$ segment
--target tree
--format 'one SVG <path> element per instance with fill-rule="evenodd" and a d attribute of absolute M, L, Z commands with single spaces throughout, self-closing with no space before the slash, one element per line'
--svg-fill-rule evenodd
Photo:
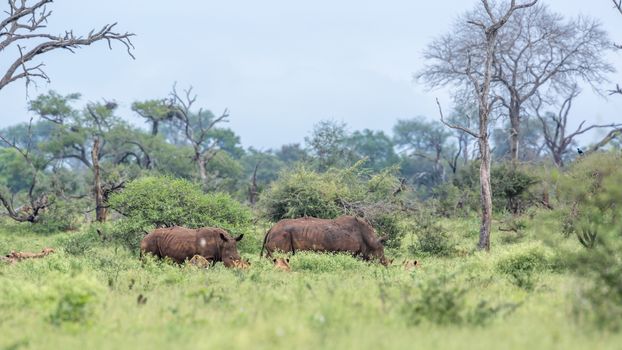
<path fill-rule="evenodd" d="M 348 135 L 346 129 L 346 124 L 328 120 L 324 120 L 315 125 L 310 137 L 305 137 L 305 140 L 311 150 L 312 154 L 316 159 L 318 163 L 318 169 L 321 171 L 327 171 L 331 166 L 342 165 L 348 162 L 350 156 L 347 144 Z"/>
<path fill-rule="evenodd" d="M 537 92 L 556 94 L 570 91 L 577 78 L 593 86 L 606 81 L 605 74 L 613 72 L 613 68 L 605 59 L 606 53 L 610 48 L 608 36 L 598 21 L 582 17 L 565 22 L 561 15 L 551 12 L 546 5 L 540 4 L 520 12 L 511 18 L 500 36 L 498 54 L 495 61 L 495 80 L 499 82 L 499 91 L 500 101 L 507 110 L 510 123 L 510 155 L 513 162 L 519 159 L 519 146 L 521 127 L 525 105 Z"/>
<path fill-rule="evenodd" d="M 220 139 L 215 133 L 219 132 L 216 126 L 221 123 L 228 121 L 229 114 L 226 109 L 220 116 L 216 117 L 212 112 L 201 109 L 195 113 L 191 111 L 198 95 L 193 95 L 192 87 L 184 91 L 182 96 L 178 93 L 174 85 L 168 103 L 175 116 L 179 129 L 185 137 L 185 141 L 190 144 L 193 150 L 193 159 L 198 169 L 201 181 L 205 185 L 208 179 L 207 166 L 208 162 L 217 154 L 220 149 L 221 144 Z"/>
<path fill-rule="evenodd" d="M 537 117 L 521 118 L 521 132 L 519 135 L 519 143 L 522 145 L 518 160 L 522 162 L 531 162 L 540 160 L 545 153 L 547 148 L 545 143 L 542 126 Z M 506 141 L 512 136 L 512 128 L 510 122 L 506 121 L 502 126 L 493 130 L 494 147 L 492 151 L 494 159 L 510 159 L 510 143 Z"/>
<path fill-rule="evenodd" d="M 432 184 L 437 184 L 443 181 L 445 177 L 445 167 L 441 163 L 450 146 L 447 142 L 451 136 L 451 132 L 447 131 L 440 122 L 427 121 L 420 117 L 408 120 L 399 120 L 393 129 L 395 144 L 401 149 L 410 153 L 410 155 L 429 161 L 432 165 L 433 169 L 433 173 L 431 174 Z M 457 152 L 453 152 L 447 163 L 451 164 L 455 154 L 460 154 L 460 150 Z"/>
<path fill-rule="evenodd" d="M 478 142 L 480 157 L 480 185 L 482 212 L 481 217 L 480 237 L 478 247 L 486 250 L 490 250 L 490 235 L 492 219 L 492 199 L 490 179 L 490 168 L 491 164 L 489 134 L 488 130 L 492 111 L 498 99 L 491 91 L 499 32 L 508 22 L 516 11 L 535 6 L 538 0 L 517 4 L 515 0 L 511 0 L 508 6 L 493 8 L 489 0 L 481 0 L 481 6 L 464 17 L 468 24 L 478 29 L 476 36 L 465 35 L 460 22 L 451 33 L 467 41 L 468 45 L 462 47 L 461 55 L 466 59 L 459 62 L 449 60 L 443 55 L 439 55 L 439 48 L 441 53 L 445 53 L 445 49 L 452 50 L 447 45 L 449 34 L 431 44 L 425 54 L 425 58 L 433 63 L 425 67 L 419 75 L 429 86 L 443 86 L 451 83 L 461 85 L 467 84 L 477 100 L 479 131 L 445 121 L 440 103 L 437 99 L 442 122 L 451 128 L 461 130 L 476 138 Z"/>
<path fill-rule="evenodd" d="M 73 53 L 78 49 L 92 44 L 99 41 L 106 41 L 110 48 L 113 41 L 121 42 L 126 48 L 129 55 L 134 58 L 132 54 L 133 45 L 130 39 L 135 34 L 127 32 L 123 34 L 114 31 L 116 24 L 106 24 L 99 30 L 91 30 L 87 36 L 76 35 L 72 30 L 68 30 L 62 35 L 55 35 L 45 32 L 48 20 L 53 12 L 46 7 L 53 0 L 40 0 L 35 2 L 27 0 L 8 0 L 9 9 L 5 11 L 6 17 L 0 20 L 0 51 L 8 62 L 8 67 L 4 73 L 0 73 L 0 91 L 9 84 L 24 78 L 27 86 L 36 79 L 42 79 L 48 83 L 50 79 L 43 69 L 44 63 L 30 64 L 34 59 L 48 52 L 61 49 L 67 50 Z M 14 47 L 18 57 L 10 59 L 6 56 L 7 50 L 12 47 Z"/>
<path fill-rule="evenodd" d="M 158 133 L 160 124 L 171 120 L 174 116 L 171 109 L 166 100 L 163 99 L 159 100 L 150 100 L 139 102 L 134 102 L 131 107 L 134 112 L 135 112 L 151 124 L 151 134 L 155 137 Z"/>
<path fill-rule="evenodd" d="M 365 166 L 377 171 L 384 169 L 399 162 L 399 158 L 395 152 L 393 142 L 390 137 L 386 135 L 383 131 L 374 131 L 367 129 L 353 132 L 346 140 L 347 146 L 351 151 L 352 155 L 355 159 L 367 159 Z"/>
<path fill-rule="evenodd" d="M 0 189 L 0 202 L 6 210 L 10 218 L 19 222 L 29 222 L 34 223 L 38 221 L 42 212 L 49 206 L 48 194 L 38 188 L 39 184 L 40 173 L 48 166 L 50 159 L 46 159 L 32 151 L 35 145 L 33 141 L 32 122 L 32 118 L 28 125 L 28 138 L 25 146 L 20 146 L 16 139 L 10 140 L 5 136 L 0 134 L 0 141 L 11 148 L 1 154 L 0 173 L 4 172 L 9 169 L 3 169 L 5 164 L 12 168 L 20 167 L 22 171 L 15 174 L 15 179 L 19 177 L 26 188 L 13 188 L 10 197 L 7 193 Z M 27 203 L 19 207 L 15 207 L 14 198 L 16 193 L 23 189 L 27 189 Z M 24 162 L 27 167 L 23 168 Z M 21 178 L 23 175 L 26 179 Z M 6 187 L 14 187 L 10 185 Z"/>
<path fill-rule="evenodd" d="M 615 8 L 622 16 L 622 0 L 612 0 L 613 3 Z M 618 94 L 622 95 L 622 87 L 618 84 L 615 89 L 611 90 L 609 94 Z M 618 50 L 622 50 L 622 44 L 614 44 L 614 47 Z"/>
<path fill-rule="evenodd" d="M 299 143 L 290 144 L 282 145 L 281 148 L 275 151 L 275 155 L 283 162 L 288 164 L 292 164 L 298 162 L 303 162 L 308 160 L 309 156 L 306 150 L 301 147 Z"/>
<path fill-rule="evenodd" d="M 608 137 L 615 137 L 616 131 L 622 127 L 622 124 L 613 123 L 605 125 L 595 125 L 585 126 L 586 120 L 582 121 L 574 132 L 569 132 L 568 117 L 571 110 L 573 101 L 580 93 L 579 89 L 575 84 L 569 95 L 561 104 L 557 113 L 547 113 L 543 116 L 541 111 L 543 103 L 542 99 L 538 98 L 533 108 L 536 115 L 541 123 L 544 134 L 545 143 L 557 167 L 564 167 L 564 159 L 573 143 L 576 137 L 589 131 L 594 129 L 605 128 L 614 128 L 610 134 L 602 141 L 595 146 L 595 150 L 601 147 L 607 142 Z"/>
<path fill-rule="evenodd" d="M 95 203 L 96 220 L 102 222 L 106 220 L 108 207 L 107 202 L 109 195 L 123 187 L 125 180 L 122 176 L 118 176 L 108 169 L 108 162 L 118 166 L 128 157 L 120 154 L 134 153 L 131 149 L 123 149 L 122 145 L 130 145 L 130 143 L 122 142 L 113 135 L 124 134 L 128 126 L 114 114 L 118 104 L 113 102 L 95 103 L 90 103 L 81 111 L 74 109 L 70 104 L 80 98 L 80 94 L 70 94 L 65 97 L 52 91 L 45 95 L 42 95 L 30 102 L 30 109 L 55 127 L 52 138 L 42 146 L 51 154 L 52 158 L 62 161 L 75 161 L 90 170 L 93 176 L 91 188 Z"/>
<path fill-rule="evenodd" d="M 611 48 L 607 35 L 598 21 L 582 17 L 570 20 L 566 20 L 560 15 L 549 10 L 546 5 L 538 4 L 515 13 L 499 31 L 494 53 L 491 90 L 503 107 L 500 111 L 509 118 L 510 126 L 508 140 L 511 160 L 515 163 L 519 157 L 519 149 L 522 120 L 527 102 L 538 92 L 542 95 L 548 94 L 553 96 L 566 93 L 578 79 L 595 86 L 607 80 L 605 75 L 613 71 L 613 67 L 605 60 L 606 52 Z M 439 62 L 427 70 L 423 78 L 436 84 L 444 84 L 453 80 L 462 84 L 469 83 L 463 69 L 478 51 L 483 43 L 477 27 L 463 21 L 458 23 L 454 32 L 434 42 L 425 53 L 427 57 Z M 491 7 L 491 11 L 500 12 L 502 8 L 507 6 L 508 1 L 502 1 Z M 472 65 L 472 73 L 483 77 L 483 65 Z M 488 15 L 482 11 L 474 14 L 477 21 L 485 21 Z"/>

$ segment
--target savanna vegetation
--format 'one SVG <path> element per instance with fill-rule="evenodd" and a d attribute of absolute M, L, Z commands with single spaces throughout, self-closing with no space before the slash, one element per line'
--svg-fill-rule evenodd
<path fill-rule="evenodd" d="M 198 107 L 193 90 L 172 88 L 170 95 L 132 103 L 132 112 L 143 119 L 146 125 L 132 125 L 114 101 L 82 102 L 79 92 L 47 92 L 31 99 L 28 107 L 36 119 L 0 130 L 0 256 L 54 247 L 55 252 L 40 258 L 0 262 L 0 349 L 136 348 L 248 348 L 259 349 L 498 348 L 618 349 L 622 343 L 622 126 L 616 122 L 570 128 L 575 117 L 571 106 L 583 83 L 602 89 L 613 69 L 603 53 L 616 49 L 596 19 L 566 19 L 538 1 L 482 1 L 458 19 L 450 34 L 434 39 L 424 53 L 429 64 L 415 75 L 426 85 L 451 87 L 455 97 L 451 110 L 439 102 L 440 121 L 434 116 L 397 120 L 391 134 L 374 130 L 350 130 L 347 125 L 330 120 L 320 121 L 302 142 L 264 151 L 242 147 L 239 136 L 223 123 L 236 116 Z M 276 269 L 270 260 L 259 257 L 265 232 L 280 219 L 306 217 L 333 218 L 349 214 L 367 219 L 379 235 L 387 235 L 384 252 L 394 262 L 387 267 L 343 254 L 297 253 L 289 257 L 291 273 Z M 28 66 L 31 59 L 58 48 L 73 49 L 103 40 L 122 43 L 131 55 L 132 35 L 115 33 L 112 25 L 82 38 L 70 32 L 65 38 L 46 35 L 43 24 L 51 14 L 43 2 L 9 2 L 10 10 L 0 24 L 0 54 L 16 42 L 39 38 L 43 49 L 22 47 L 18 64 L 0 80 L 0 89 L 13 82 L 49 79 L 40 66 Z M 248 269 L 225 268 L 220 262 L 206 269 L 138 255 L 140 240 L 152 229 L 177 225 L 193 228 L 219 226 L 234 235 L 245 234 L 237 249 L 252 264 Z M 580 145 L 577 137 L 593 129 L 606 129 L 605 137 Z"/>

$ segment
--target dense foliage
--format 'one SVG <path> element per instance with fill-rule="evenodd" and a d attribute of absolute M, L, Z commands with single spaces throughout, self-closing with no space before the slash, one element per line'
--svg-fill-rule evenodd
<path fill-rule="evenodd" d="M 110 199 L 110 204 L 113 209 L 125 216 L 117 222 L 114 231 L 117 236 L 121 235 L 131 248 L 135 248 L 146 228 L 180 226 L 195 228 L 208 226 L 223 228 L 234 234 L 244 233 L 249 229 L 252 217 L 249 210 L 226 194 L 222 193 L 204 193 L 199 186 L 186 180 L 167 177 L 144 177 L 131 182 L 120 192 L 113 195 Z"/>
<path fill-rule="evenodd" d="M 362 216 L 369 220 L 379 233 L 389 235 L 388 246 L 398 246 L 405 230 L 399 222 L 405 216 L 404 196 L 399 194 L 400 182 L 395 175 L 395 169 L 391 169 L 375 174 L 364 168 L 364 163 L 360 162 L 351 167 L 342 169 L 334 169 L 321 173 L 305 167 L 299 167 L 283 173 L 262 195 L 259 205 L 265 217 L 270 220 L 275 221 L 287 218 L 297 218 L 306 216 L 330 219 L 342 215 L 351 215 Z"/>

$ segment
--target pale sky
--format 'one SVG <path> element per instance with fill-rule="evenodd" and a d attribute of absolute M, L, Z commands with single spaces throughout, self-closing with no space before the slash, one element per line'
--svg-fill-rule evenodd
<path fill-rule="evenodd" d="M 133 101 L 165 97 L 176 80 L 179 88 L 192 85 L 199 96 L 197 105 L 218 113 L 228 107 L 232 118 L 228 126 L 241 136 L 243 145 L 266 149 L 303 140 L 316 122 L 325 119 L 344 121 L 352 131 L 365 128 L 390 131 L 397 120 L 421 115 L 437 119 L 436 96 L 450 109 L 450 100 L 444 91 L 429 91 L 412 79 L 412 75 L 423 65 L 422 51 L 433 38 L 449 31 L 455 16 L 474 6 L 476 0 L 387 0 L 383 1 L 335 0 L 293 1 L 289 0 L 165 1 L 143 0 L 121 1 L 57 0 L 51 6 L 54 12 L 49 24 L 50 31 L 57 33 L 72 27 L 78 33 L 85 33 L 106 23 L 118 22 L 118 30 L 135 32 L 136 60 L 132 60 L 118 43 L 111 52 L 103 42 L 73 53 L 58 51 L 41 58 L 53 82 L 28 90 L 31 98 L 52 89 L 62 94 L 77 92 L 84 94 L 81 106 L 88 101 L 115 100 L 121 104 L 120 116 L 139 122 L 129 108 Z M 610 0 L 540 0 L 565 16 L 587 15 L 600 19 L 614 41 L 622 42 L 622 16 L 613 11 Z M 576 102 L 573 114 L 576 124 L 584 118 L 594 122 L 622 122 L 622 97 L 601 98 L 587 88 Z M 22 81 L 0 90 L 0 127 L 28 120 L 26 89 Z M 9 51 L 0 53 L 0 71 L 4 72 L 7 62 L 6 55 L 16 53 Z M 622 72 L 621 54 L 613 54 L 609 60 Z M 622 73 L 611 75 L 612 82 L 622 82 Z M 8 6 L 2 2 L 0 10 Z"/>

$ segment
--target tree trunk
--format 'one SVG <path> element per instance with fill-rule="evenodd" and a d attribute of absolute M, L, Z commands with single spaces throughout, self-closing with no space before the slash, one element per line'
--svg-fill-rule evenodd
<path fill-rule="evenodd" d="M 94 177 L 94 192 L 96 207 L 95 206 L 96 216 L 96 221 L 101 222 L 105 222 L 107 215 L 107 209 L 104 201 L 103 188 L 102 190 L 101 180 L 99 160 L 100 152 L 100 142 L 99 137 L 95 137 L 91 154 L 92 158 L 93 171 Z"/>
<path fill-rule="evenodd" d="M 490 167 L 491 163 L 489 142 L 488 141 L 488 137 L 485 133 L 479 140 L 480 155 L 481 159 L 480 170 L 480 190 L 482 210 L 481 217 L 480 238 L 478 248 L 488 251 L 490 250 L 490 236 L 492 220 L 492 196 L 490 178 Z"/>
<path fill-rule="evenodd" d="M 202 184 L 205 185 L 207 181 L 206 162 L 206 161 L 205 157 L 201 154 L 197 152 L 196 154 L 195 152 L 195 156 L 197 160 L 197 164 L 201 181 Z"/>
<path fill-rule="evenodd" d="M 510 154 L 512 166 L 515 167 L 518 162 L 519 145 L 520 123 L 520 106 L 518 101 L 513 97 L 510 103 L 509 116 L 511 125 L 510 136 Z"/>
<path fill-rule="evenodd" d="M 469 160 L 468 139 L 467 141 L 465 137 L 464 139 L 459 142 L 461 142 L 463 143 L 462 148 L 463 146 L 462 153 L 463 151 L 462 156 L 464 161 L 464 165 L 467 165 Z"/>
<path fill-rule="evenodd" d="M 152 136 L 156 136 L 158 134 L 159 130 L 159 121 L 154 118 L 152 121 L 152 130 L 151 132 Z"/>

